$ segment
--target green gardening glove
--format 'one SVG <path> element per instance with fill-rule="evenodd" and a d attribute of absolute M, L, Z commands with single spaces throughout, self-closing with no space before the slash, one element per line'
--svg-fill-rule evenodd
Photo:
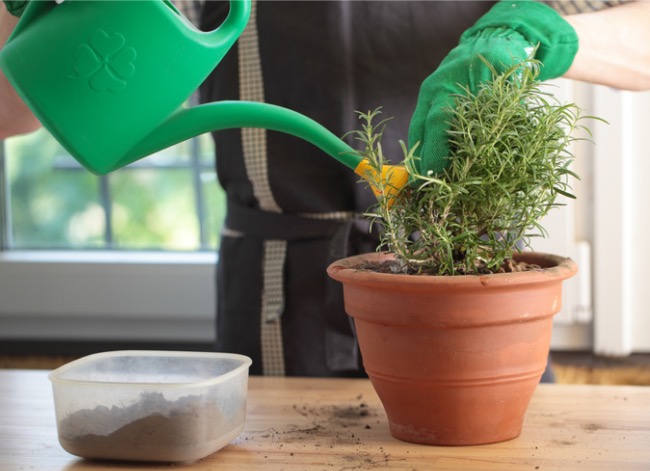
<path fill-rule="evenodd" d="M 492 73 L 479 56 L 483 56 L 499 72 L 503 72 L 516 63 L 527 59 L 537 46 L 535 58 L 542 63 L 539 79 L 544 80 L 559 77 L 567 71 L 573 61 L 578 48 L 578 38 L 573 28 L 553 9 L 543 4 L 530 1 L 501 1 L 477 21 L 475 25 L 463 33 L 458 46 L 451 51 L 434 73 L 423 82 L 409 130 L 409 148 L 419 142 L 419 148 L 415 153 L 420 156 L 418 171 L 423 174 L 438 174 L 447 168 L 449 115 L 447 110 L 454 106 L 454 94 L 462 94 L 462 86 L 469 88 L 472 93 L 476 93 L 481 83 L 492 79 Z"/>
<path fill-rule="evenodd" d="M 8 12 L 14 16 L 19 17 L 21 16 L 26 6 L 27 6 L 28 0 L 3 0 Z"/>

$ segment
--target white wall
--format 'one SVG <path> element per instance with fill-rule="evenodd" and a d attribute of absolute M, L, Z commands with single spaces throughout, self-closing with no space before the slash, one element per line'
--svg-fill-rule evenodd
<path fill-rule="evenodd" d="M 551 348 L 555 350 L 591 350 L 593 345 L 592 300 L 592 274 L 591 267 L 592 241 L 589 218 L 591 193 L 590 163 L 594 145 L 578 142 L 571 146 L 575 159 L 572 169 L 580 176 L 580 180 L 572 182 L 573 193 L 577 200 L 561 197 L 556 201 L 563 205 L 551 211 L 541 223 L 549 233 L 547 238 L 533 240 L 532 248 L 536 251 L 571 257 L 578 264 L 579 270 L 576 276 L 564 282 L 563 291 L 562 310 L 555 318 Z M 590 95 L 584 85 L 568 80 L 553 80 L 547 91 L 554 94 L 560 103 L 577 103 L 582 110 L 590 105 Z"/>
<path fill-rule="evenodd" d="M 648 115 L 650 108 L 650 92 L 622 92 L 602 87 L 593 87 L 594 113 L 608 120 L 608 125 L 603 124 L 596 127 L 594 138 L 597 143 L 594 161 L 593 235 L 594 239 L 594 286 L 595 326 L 594 349 L 597 353 L 609 355 L 624 355 L 634 352 L 650 352 L 650 310 L 646 303 L 646 296 L 650 291 L 650 254 L 645 246 L 650 230 L 650 198 L 648 194 L 650 169 L 650 122 Z"/>
<path fill-rule="evenodd" d="M 650 252 L 644 248 L 650 231 L 650 117 L 650 92 L 624 92 L 601 86 L 595 86 L 560 80 L 555 83 L 560 86 L 558 97 L 562 100 L 576 102 L 586 114 L 600 117 L 608 122 L 590 121 L 583 122 L 593 131 L 592 142 L 578 143 L 575 148 L 576 160 L 574 169 L 582 178 L 574 189 L 578 199 L 550 216 L 546 222 L 552 237 L 534 244 L 536 250 L 569 255 L 577 261 L 580 270 L 578 276 L 566 283 L 563 310 L 556 318 L 553 342 L 554 349 L 588 349 L 602 355 L 619 356 L 637 352 L 650 352 L 650 309 L 645 303 L 646 293 L 650 293 Z"/>

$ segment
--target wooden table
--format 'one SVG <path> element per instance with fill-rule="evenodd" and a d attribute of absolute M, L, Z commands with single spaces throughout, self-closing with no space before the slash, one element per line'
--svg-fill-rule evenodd
<path fill-rule="evenodd" d="M 244 432 L 228 446 L 199 462 L 188 465 L 127 464 L 85 461 L 67 453 L 58 445 L 51 390 L 46 371 L 0 370 L 0 471 L 40 470 L 49 471 L 193 469 L 198 470 L 285 470 L 289 471 L 390 469 L 401 470 L 560 470 L 567 471 L 590 469 L 613 471 L 650 470 L 650 387 L 559 385 L 540 385 L 531 403 L 521 437 L 504 443 L 473 447 L 433 447 L 400 442 L 389 435 L 385 414 L 368 380 L 272 378 L 251 377 L 250 381 L 247 425 Z"/>

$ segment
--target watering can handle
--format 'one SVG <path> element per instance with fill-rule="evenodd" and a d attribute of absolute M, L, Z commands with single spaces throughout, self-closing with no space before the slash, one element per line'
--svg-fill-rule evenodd
<path fill-rule="evenodd" d="M 211 32 L 205 33 L 206 41 L 212 46 L 218 48 L 229 48 L 238 38 L 245 28 L 250 17 L 251 9 L 251 0 L 230 0 L 230 9 L 227 18 L 218 28 Z M 28 25 L 41 15 L 62 3 L 65 0 L 47 1 L 41 1 L 33 0 L 28 2 L 27 6 L 13 32 L 12 36 L 16 34 L 23 28 Z"/>
<path fill-rule="evenodd" d="M 227 17 L 223 23 L 215 30 L 207 34 L 208 42 L 211 46 L 220 48 L 223 47 L 228 47 L 234 43 L 242 33 L 246 26 L 250 17 L 251 9 L 251 0 L 230 0 L 230 9 Z"/>

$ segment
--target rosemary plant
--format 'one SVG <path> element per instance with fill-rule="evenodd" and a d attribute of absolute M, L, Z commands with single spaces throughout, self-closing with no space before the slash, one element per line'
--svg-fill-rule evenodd
<path fill-rule="evenodd" d="M 398 272 L 443 275 L 491 273 L 499 271 L 521 246 L 528 246 L 532 237 L 547 236 L 539 220 L 558 204 L 555 200 L 559 194 L 572 198 L 570 180 L 578 177 L 568 168 L 574 158 L 570 150 L 573 134 L 581 121 L 580 111 L 575 104 L 559 104 L 554 97 L 541 89 L 538 78 L 540 63 L 530 58 L 498 75 L 492 67 L 493 80 L 482 85 L 475 95 L 468 89 L 455 97 L 455 108 L 449 110 L 451 118 L 449 135 L 450 149 L 448 168 L 440 175 L 422 174 L 417 169 L 417 147 L 408 150 L 403 142 L 404 164 L 409 172 L 411 184 L 394 203 L 380 196 L 377 205 L 366 214 L 372 222 L 380 225 L 381 241 L 379 248 L 394 253 L 400 264 Z M 360 154 L 369 160 L 375 169 L 380 169 L 387 162 L 380 143 L 387 120 L 373 124 L 381 110 L 375 111 L 359 115 L 362 125 L 354 134 L 366 147 Z M 382 193 L 386 193 L 387 179 L 372 182 Z"/>

